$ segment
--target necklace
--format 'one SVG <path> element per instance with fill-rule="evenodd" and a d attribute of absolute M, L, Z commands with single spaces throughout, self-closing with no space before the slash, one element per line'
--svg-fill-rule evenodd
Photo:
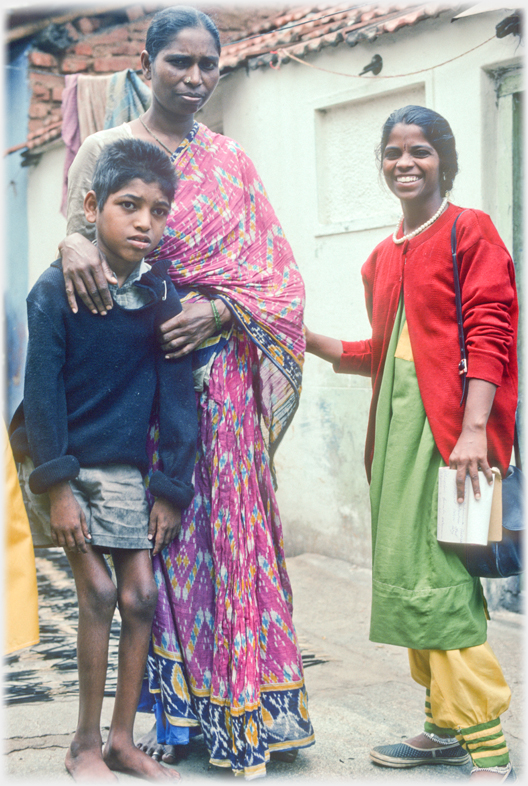
<path fill-rule="evenodd" d="M 395 244 L 401 244 L 413 238 L 424 231 L 438 219 L 445 209 L 448 203 L 448 197 L 446 196 L 443 200 L 438 210 L 429 220 L 412 232 L 399 238 L 396 237 L 403 223 L 404 218 L 403 214 L 401 219 L 393 235 L 393 240 Z"/>
<path fill-rule="evenodd" d="M 173 153 L 168 146 L 166 146 L 146 124 L 141 116 L 139 119 L 142 124 L 149 134 L 168 152 L 171 157 L 172 157 Z"/>

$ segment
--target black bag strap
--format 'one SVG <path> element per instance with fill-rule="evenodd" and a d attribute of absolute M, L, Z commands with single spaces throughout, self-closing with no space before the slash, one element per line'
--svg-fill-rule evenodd
<path fill-rule="evenodd" d="M 515 421 L 514 439 L 513 448 L 514 446 L 515 464 L 521 471 L 522 469 L 522 463 L 520 449 L 518 432 L 517 421 L 517 415 Z"/>
<path fill-rule="evenodd" d="M 467 394 L 467 357 L 466 353 L 461 302 L 461 298 L 460 283 L 456 256 L 457 252 L 456 242 L 456 224 L 463 211 L 456 217 L 451 230 L 451 247 L 453 266 L 455 296 L 459 343 L 461 359 L 458 367 L 459 373 L 463 378 L 462 394 L 460 405 L 461 407 Z M 518 468 L 522 470 L 522 465 L 518 435 L 517 418 L 515 419 L 514 440 L 513 448 L 514 446 L 515 463 Z"/>
<path fill-rule="evenodd" d="M 460 284 L 456 254 L 457 256 L 456 225 L 458 219 L 462 213 L 459 213 L 454 221 L 451 232 L 451 247 L 453 266 L 455 297 L 460 354 L 461 358 L 458 366 L 459 374 L 463 377 L 462 390 L 462 395 L 459 406 L 462 406 L 467 393 L 467 359 L 463 326 L 463 318 L 462 313 Z"/>

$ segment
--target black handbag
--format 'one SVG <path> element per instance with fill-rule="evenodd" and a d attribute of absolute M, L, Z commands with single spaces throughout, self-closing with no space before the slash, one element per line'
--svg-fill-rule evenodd
<path fill-rule="evenodd" d="M 506 475 L 502 480 L 502 540 L 484 545 L 466 544 L 465 563 L 467 569 L 471 576 L 487 578 L 504 578 L 522 573 L 523 569 L 522 551 L 523 547 L 524 515 L 524 478 L 521 467 L 521 460 L 517 428 L 516 424 L 514 439 L 515 465 L 510 465 Z M 459 213 L 452 227 L 451 240 L 458 332 L 461 358 L 458 371 L 463 378 L 461 405 L 463 404 L 467 391 L 467 364 L 461 303 L 460 285 L 456 255 L 456 223 L 461 214 Z"/>

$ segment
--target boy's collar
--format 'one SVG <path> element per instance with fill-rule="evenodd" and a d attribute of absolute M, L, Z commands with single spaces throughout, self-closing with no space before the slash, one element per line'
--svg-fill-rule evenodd
<path fill-rule="evenodd" d="M 146 273 L 150 270 L 150 266 L 145 262 L 144 257 L 130 273 L 125 280 L 121 286 L 114 284 L 109 284 L 109 289 L 112 291 L 116 291 L 122 289 L 126 286 L 129 287 L 145 273 Z"/>
<path fill-rule="evenodd" d="M 139 287 L 144 287 L 150 289 L 158 295 L 161 292 L 167 293 L 167 285 L 166 280 L 168 271 L 172 264 L 171 260 L 158 260 L 151 267 L 146 263 L 147 270 L 142 276 L 134 281 L 132 285 Z"/>
<path fill-rule="evenodd" d="M 146 275 L 150 274 L 154 274 L 158 277 L 163 277 L 167 274 L 169 269 L 172 265 L 172 262 L 169 260 L 157 260 L 152 266 L 145 262 L 147 270 L 145 272 Z"/>

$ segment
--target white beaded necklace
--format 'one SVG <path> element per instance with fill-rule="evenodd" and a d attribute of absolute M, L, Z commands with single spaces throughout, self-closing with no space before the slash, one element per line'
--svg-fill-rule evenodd
<path fill-rule="evenodd" d="M 401 228 L 405 217 L 402 215 L 401 219 L 393 235 L 393 240 L 395 244 L 401 244 L 413 238 L 424 231 L 438 219 L 445 209 L 449 201 L 447 195 L 443 200 L 438 210 L 429 220 L 412 232 L 397 239 L 397 235 Z"/>

